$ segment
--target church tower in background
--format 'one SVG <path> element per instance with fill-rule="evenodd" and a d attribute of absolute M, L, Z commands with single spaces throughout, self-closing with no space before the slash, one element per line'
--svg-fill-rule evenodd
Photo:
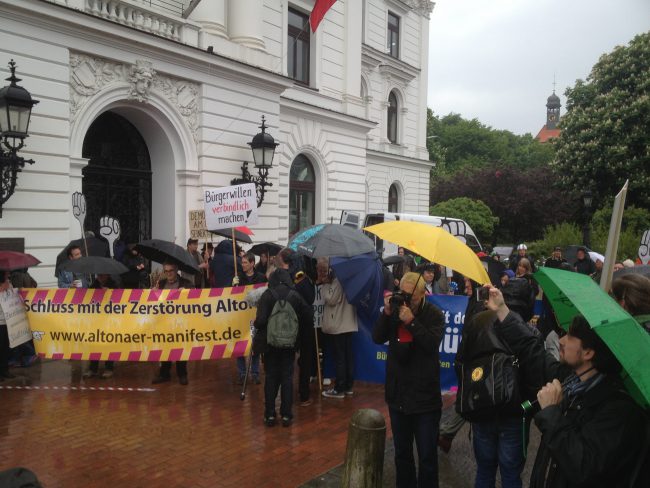
<path fill-rule="evenodd" d="M 559 137 L 560 133 L 558 126 L 560 119 L 560 114 L 561 102 L 559 97 L 555 93 L 555 87 L 553 93 L 547 98 L 546 109 L 547 107 L 546 123 L 539 132 L 536 137 L 539 142 L 544 143 L 548 142 L 552 138 Z"/>

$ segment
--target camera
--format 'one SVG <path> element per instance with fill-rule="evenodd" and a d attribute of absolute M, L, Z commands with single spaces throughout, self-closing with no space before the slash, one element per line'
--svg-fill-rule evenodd
<path fill-rule="evenodd" d="M 476 289 L 476 300 L 479 301 L 484 301 L 489 299 L 489 288 L 483 287 L 481 287 Z"/>
<path fill-rule="evenodd" d="M 405 293 L 401 291 L 397 291 L 392 294 L 389 299 L 389 303 L 393 310 L 399 309 L 402 305 L 410 305 L 411 295 Z"/>

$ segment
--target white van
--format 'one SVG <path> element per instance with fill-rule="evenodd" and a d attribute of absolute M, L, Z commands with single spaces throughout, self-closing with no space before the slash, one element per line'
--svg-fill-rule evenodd
<path fill-rule="evenodd" d="M 401 220 L 418 222 L 438 227 L 442 227 L 460 240 L 465 243 L 476 252 L 482 251 L 482 247 L 474 232 L 466 222 L 460 219 L 446 217 L 396 213 L 387 213 L 382 213 L 366 214 L 362 228 L 365 227 L 389 221 Z M 369 233 L 368 234 L 375 242 L 377 252 L 382 255 L 388 255 L 397 254 L 397 246 L 392 243 L 386 242 Z M 341 224 L 357 228 L 360 228 L 361 216 L 358 212 L 343 211 L 341 217 Z"/>

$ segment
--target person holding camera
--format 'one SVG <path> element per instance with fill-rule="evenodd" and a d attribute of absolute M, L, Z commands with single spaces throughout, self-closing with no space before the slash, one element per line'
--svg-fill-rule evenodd
<path fill-rule="evenodd" d="M 581 314 L 574 317 L 567 333 L 560 340 L 560 362 L 546 352 L 537 337 L 524 325 L 520 316 L 510 311 L 500 290 L 490 287 L 486 306 L 497 315 L 496 330 L 526 368 L 523 372 L 526 384 L 540 388 L 535 400 L 528 405 L 534 415 L 534 420 L 542 435 L 531 475 L 530 488 L 593 487 L 618 487 L 649 486 L 638 479 L 640 469 L 644 469 L 647 453 L 642 447 L 648 443 L 647 417 L 625 389 L 619 375 L 621 365 L 607 345 Z"/>
<path fill-rule="evenodd" d="M 401 279 L 399 291 L 385 296 L 383 312 L 373 330 L 373 341 L 378 344 L 388 343 L 385 391 L 385 398 L 388 405 L 395 449 L 396 487 L 438 487 L 437 441 L 442 402 L 441 397 L 439 371 L 439 348 L 444 328 L 444 317 L 441 311 L 425 299 L 425 283 L 420 274 L 408 271 Z M 414 439 L 417 445 L 419 464 L 416 475 L 413 447 Z"/>

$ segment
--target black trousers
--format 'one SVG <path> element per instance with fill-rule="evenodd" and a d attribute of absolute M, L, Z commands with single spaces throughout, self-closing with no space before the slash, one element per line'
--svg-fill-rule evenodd
<path fill-rule="evenodd" d="M 8 372 L 9 366 L 8 366 L 10 354 L 8 331 L 6 324 L 2 324 L 0 327 L 0 373 Z"/>
<path fill-rule="evenodd" d="M 336 377 L 336 391 L 343 393 L 346 391 L 351 391 L 353 387 L 354 377 L 354 369 L 352 340 L 354 332 L 329 335 L 331 348 L 335 365 Z"/>
<path fill-rule="evenodd" d="M 160 369 L 160 376 L 165 377 L 171 377 L 171 369 L 172 361 L 162 361 Z M 187 361 L 176 361 L 176 368 L 177 376 L 180 377 L 187 376 Z"/>
<path fill-rule="evenodd" d="M 280 389 L 281 402 L 280 415 L 283 417 L 293 418 L 292 412 L 293 398 L 293 372 L 295 357 L 295 353 L 294 349 L 280 349 L 269 347 L 268 351 L 264 354 L 264 360 L 265 382 L 264 388 L 265 400 L 265 417 L 275 417 L 276 413 L 275 406 L 275 401 Z"/>
<path fill-rule="evenodd" d="M 298 360 L 299 372 L 299 396 L 301 403 L 310 399 L 310 392 L 309 383 L 310 377 L 315 375 L 316 360 L 315 329 L 311 327 L 301 334 L 300 345 L 300 355 Z"/>

